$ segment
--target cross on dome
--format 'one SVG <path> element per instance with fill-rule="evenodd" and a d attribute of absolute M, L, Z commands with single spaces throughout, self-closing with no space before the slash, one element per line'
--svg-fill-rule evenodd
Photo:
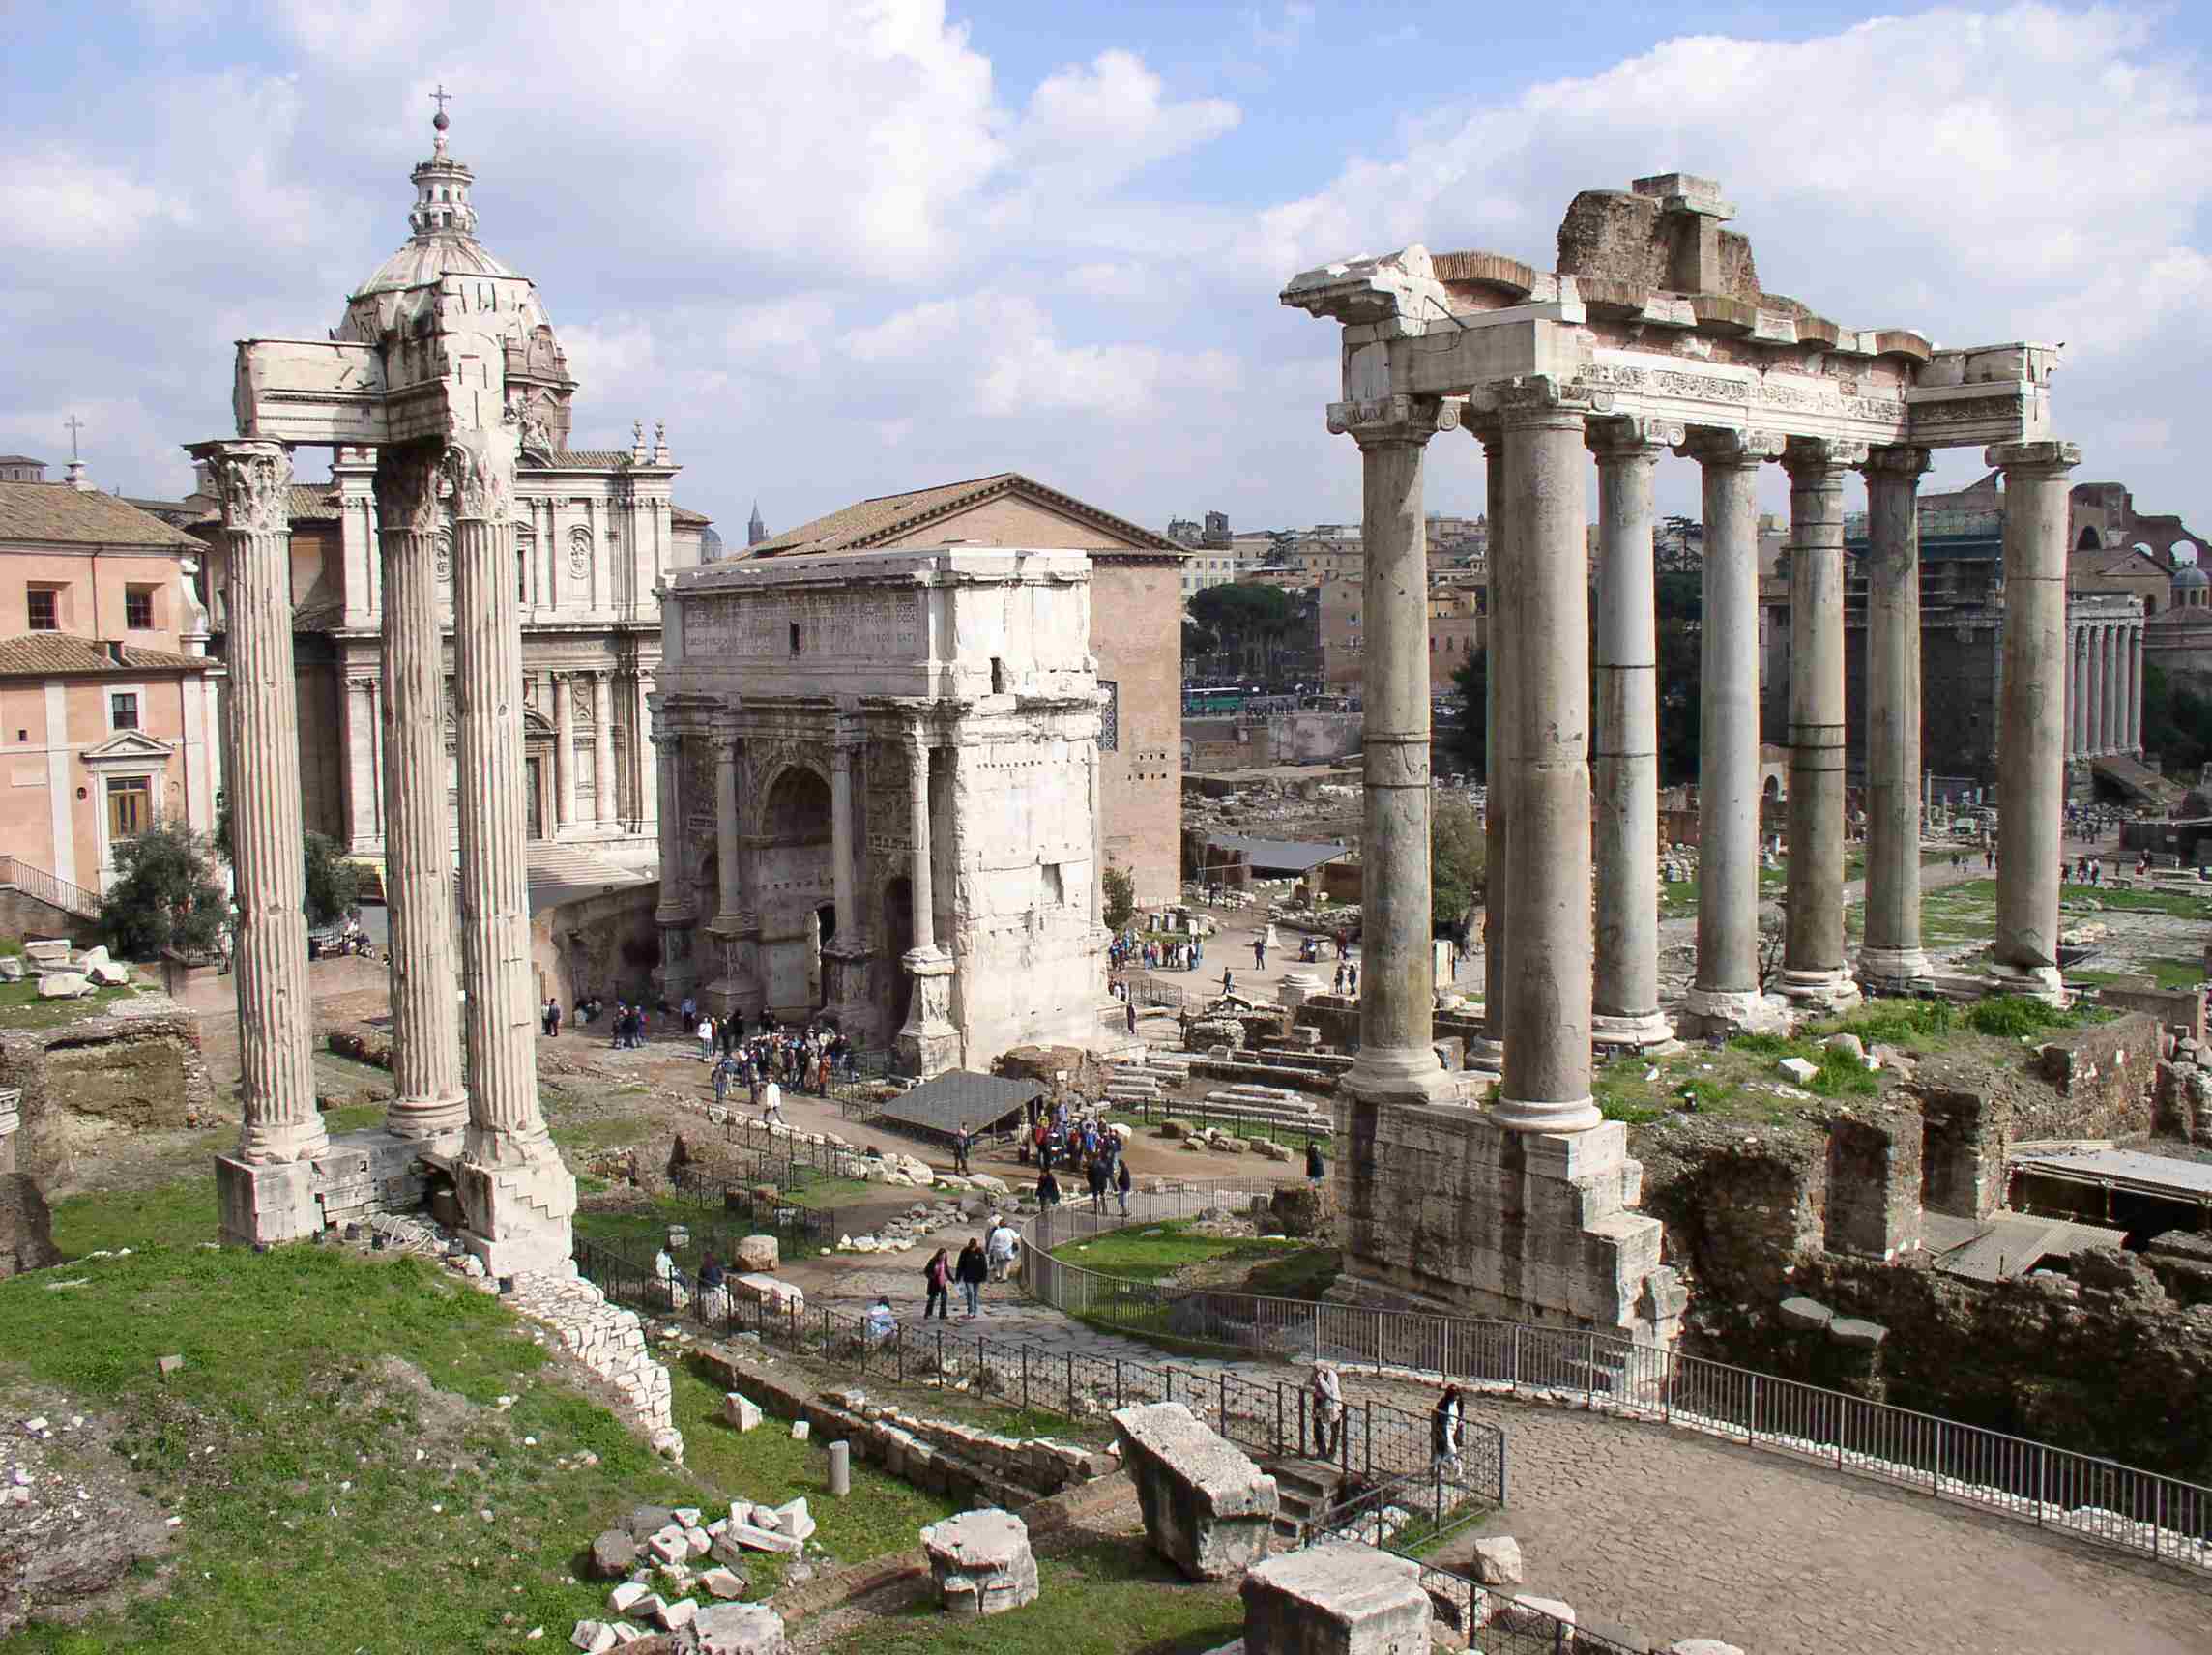
<path fill-rule="evenodd" d="M 446 92 L 441 81 L 430 96 L 438 107 L 432 122 L 434 130 L 434 154 L 442 158 L 448 152 L 445 134 L 451 123 L 446 111 L 446 105 L 453 96 Z"/>

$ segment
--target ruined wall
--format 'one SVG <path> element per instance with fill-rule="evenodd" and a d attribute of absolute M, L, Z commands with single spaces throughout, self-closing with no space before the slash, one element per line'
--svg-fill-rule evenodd
<path fill-rule="evenodd" d="M 45 940 L 66 938 L 75 946 L 87 946 L 100 940 L 98 919 L 86 919 L 55 908 L 13 886 L 0 888 L 0 937 L 15 940 Z"/>
<path fill-rule="evenodd" d="M 1091 644 L 1101 687 L 1112 684 L 1111 725 L 1102 737 L 1100 758 L 1100 832 L 1107 863 L 1130 870 L 1141 906 L 1174 901 L 1180 887 L 1179 849 L 1182 758 L 1180 712 L 1180 560 L 1179 556 L 1094 555 L 1091 584 Z"/>
<path fill-rule="evenodd" d="M 545 910 L 532 915 L 531 929 L 536 1001 L 540 1004 L 548 994 L 557 999 L 567 1016 L 578 1000 L 596 993 L 611 1000 L 650 998 L 650 969 L 658 952 L 658 930 L 653 916 L 660 886 L 655 881 Z"/>
<path fill-rule="evenodd" d="M 2155 1071 L 2159 1054 L 2160 1026 L 2153 1017 L 2136 1011 L 2109 1023 L 2067 1031 L 2037 1047 L 2035 1072 L 2057 1095 L 2024 1088 L 2014 1110 L 2012 1136 L 2016 1142 L 2073 1137 L 2122 1139 L 2146 1135 L 2152 1130 Z"/>
<path fill-rule="evenodd" d="M 182 1008 L 86 1019 L 54 1029 L 0 1034 L 0 1085 L 23 1088 L 22 1123 L 17 1142 L 17 1167 L 44 1178 L 77 1148 L 111 1133 L 177 1129 L 208 1123 L 215 1112 L 214 1089 L 202 1056 L 198 1016 Z"/>

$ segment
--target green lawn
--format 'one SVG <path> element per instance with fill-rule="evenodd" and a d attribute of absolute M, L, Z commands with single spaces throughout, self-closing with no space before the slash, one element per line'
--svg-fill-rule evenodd
<path fill-rule="evenodd" d="M 0 1030 L 31 1030 L 60 1027 L 80 1020 L 105 1015 L 115 1002 L 134 998 L 136 991 L 131 987 L 95 988 L 91 994 L 75 999 L 43 1000 L 35 978 L 20 982 L 0 984 Z"/>
<path fill-rule="evenodd" d="M 182 1248 L 218 1238 L 219 1219 L 213 1172 L 146 1190 L 103 1192 L 64 1198 L 52 1204 L 53 1240 L 65 1257 L 79 1257 L 94 1250 L 164 1246 Z M 235 1146 L 236 1131 L 227 1129 L 214 1135 L 209 1154 Z M 6 1358 L 5 1345 L 0 1343 L 0 1361 Z"/>
<path fill-rule="evenodd" d="M 640 1116 L 619 1116 L 552 1126 L 550 1134 L 556 1144 L 567 1150 L 585 1152 L 628 1145 L 652 1136 L 655 1123 L 648 1118 Z"/>
<path fill-rule="evenodd" d="M 1185 1223 L 1171 1223 L 1111 1232 L 1087 1242 L 1067 1242 L 1053 1250 L 1053 1256 L 1097 1273 L 1130 1281 L 1150 1282 L 1167 1279 L 1185 1266 L 1219 1260 L 1285 1263 L 1293 1254 L 1312 1250 L 1301 1241 L 1278 1237 L 1221 1238 L 1186 1233 Z"/>
<path fill-rule="evenodd" d="M 675 1375 L 676 1409 L 690 1447 L 688 1470 L 663 1465 L 611 1416 L 547 1376 L 545 1355 L 494 1298 L 420 1261 L 369 1259 L 334 1247 L 291 1246 L 269 1253 L 157 1248 L 70 1270 L 84 1286 L 48 1292 L 48 1271 L 0 1282 L 0 1376 L 62 1387 L 84 1408 L 121 1419 L 130 1476 L 163 1510 L 180 1516 L 165 1594 L 74 1629 L 36 1626 L 0 1641 L 0 1655 L 232 1655 L 247 1648 L 400 1652 L 560 1648 L 574 1621 L 602 1614 L 605 1588 L 573 1578 L 591 1536 L 637 1503 L 700 1504 L 807 1494 L 828 1553 L 840 1562 L 913 1544 L 916 1525 L 946 1514 L 947 1505 L 855 1464 L 850 1500 L 828 1500 L 820 1445 L 796 1444 L 774 1421 L 743 1437 L 710 1420 L 720 1399 L 696 1374 Z M 155 1360 L 174 1351 L 185 1367 L 163 1382 Z"/>
<path fill-rule="evenodd" d="M 933 1600 L 925 1599 L 896 1616 L 859 1624 L 829 1646 L 830 1655 L 1197 1655 L 1237 1639 L 1243 1623 L 1240 1600 L 1231 1586 L 1194 1584 L 1154 1554 L 1140 1537 L 1091 1540 L 1039 1559 L 1040 1594 L 1035 1603 L 987 1619 L 948 1620 Z"/>

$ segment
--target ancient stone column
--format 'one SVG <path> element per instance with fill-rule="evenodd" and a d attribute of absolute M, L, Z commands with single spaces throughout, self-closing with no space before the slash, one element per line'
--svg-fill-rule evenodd
<path fill-rule="evenodd" d="M 1867 837 L 1864 932 L 1858 971 L 1863 984 L 1879 992 L 1908 993 L 1931 973 L 1921 942 L 1922 677 L 1916 490 L 1931 461 L 1927 449 L 1900 447 L 1874 450 L 1863 467 L 1868 488 L 1869 521 L 1866 698 Z"/>
<path fill-rule="evenodd" d="M 680 1002 L 696 981 L 696 969 L 691 957 L 691 930 L 695 910 L 684 828 L 684 772 L 685 761 L 684 737 L 680 733 L 664 733 L 655 740 L 657 802 L 656 830 L 661 877 L 654 918 L 660 929 L 662 960 L 660 986 L 672 1002 Z"/>
<path fill-rule="evenodd" d="M 288 502 L 291 469 L 289 450 L 273 441 L 218 441 L 190 446 L 192 457 L 208 462 L 220 506 L 226 547 L 230 751 L 227 765 L 237 920 L 233 969 L 239 1019 L 244 1126 L 237 1160 L 256 1164 L 297 1162 L 320 1155 L 329 1138 L 317 1106 L 311 1057 L 314 1019 L 307 973 L 304 888 L 304 840 L 293 635 Z"/>
<path fill-rule="evenodd" d="M 1501 410 L 1510 510 L 1516 531 L 1502 578 L 1516 590 L 1516 674 L 1503 714 L 1512 727 L 1514 820 L 1507 871 L 1512 978 L 1502 1080 L 1488 1111 L 1499 1124 L 1526 1130 L 1576 1133 L 1601 1120 L 1591 1093 L 1591 803 L 1588 761 L 1589 664 L 1585 408 L 1562 402 L 1549 383 L 1538 381 Z"/>
<path fill-rule="evenodd" d="M 1783 994 L 1809 1006 L 1839 1007 L 1856 1002 L 1860 995 L 1847 964 L 1844 918 L 1846 729 L 1843 591 L 1844 585 L 1842 494 L 1845 472 L 1867 458 L 1866 446 L 1822 440 L 1791 439 L 1783 461 L 1791 482 L 1790 590 L 1791 663 L 1789 688 L 1790 776 Z"/>
<path fill-rule="evenodd" d="M 896 1039 L 896 1056 L 903 1072 L 927 1078 L 951 1066 L 958 1038 L 949 1019 L 949 992 L 953 962 L 937 944 L 934 934 L 934 901 L 929 783 L 930 748 L 926 732 L 917 729 L 909 734 L 907 747 L 911 833 L 910 882 L 913 944 L 901 960 L 912 980 L 908 1016 Z"/>
<path fill-rule="evenodd" d="M 2129 627 L 2129 666 L 2126 703 L 2128 736 L 2125 743 L 2129 752 L 2139 756 L 2142 744 L 2141 731 L 2142 677 L 2144 634 L 2143 626 L 2139 621 Z"/>
<path fill-rule="evenodd" d="M 574 790 L 573 760 L 574 732 L 572 680 L 568 674 L 553 674 L 550 679 L 555 706 L 554 820 L 556 830 L 568 828 L 572 818 Z"/>
<path fill-rule="evenodd" d="M 2066 615 L 2068 474 L 2080 459 L 2080 450 L 2069 443 L 2046 441 L 1998 445 L 1987 450 L 1986 463 L 2004 470 L 2004 651 L 1998 759 L 1999 853 L 1996 935 L 1993 948 L 1993 972 L 2006 986 L 2056 1000 L 2064 996 L 2056 959 L 2064 776 L 2063 671 Z"/>
<path fill-rule="evenodd" d="M 1702 467 L 1704 532 L 1701 641 L 1701 724 L 1698 956 L 1695 981 L 1685 999 L 1684 1016 L 1696 1019 L 1702 1033 L 1772 1028 L 1781 1018 L 1760 992 L 1760 769 L 1756 493 L 1759 466 L 1781 451 L 1783 441 L 1772 433 L 1692 430 L 1686 449 Z"/>
<path fill-rule="evenodd" d="M 513 427 L 502 426 L 450 440 L 443 461 L 454 518 L 453 594 L 461 856 L 463 1029 L 468 1060 L 470 1118 L 457 1189 L 475 1248 L 496 1273 L 568 1269 L 575 1188 L 548 1136 L 537 1098 L 535 1016 L 525 859 L 524 737 L 519 612 L 513 575 L 511 499 L 518 443 Z"/>
<path fill-rule="evenodd" d="M 1474 429 L 1486 459 L 1486 508 L 1489 519 L 1487 610 L 1483 630 L 1485 656 L 1485 1015 L 1483 1035 L 1471 1044 L 1468 1056 L 1469 1067 L 1492 1074 L 1501 1074 L 1510 997 L 1506 872 L 1509 856 L 1511 776 L 1508 719 L 1501 714 L 1501 700 L 1510 678 L 1511 628 L 1503 607 L 1513 588 L 1499 576 L 1505 564 L 1508 539 L 1505 445 L 1502 428 L 1493 420 Z"/>
<path fill-rule="evenodd" d="M 602 831 L 613 829 L 619 823 L 615 779 L 614 720 L 611 672 L 601 671 L 593 673 L 595 762 L 594 785 L 596 821 Z"/>
<path fill-rule="evenodd" d="M 742 928 L 741 913 L 742 906 L 740 821 L 741 743 L 735 737 L 723 736 L 714 740 L 717 767 L 715 795 L 718 911 L 713 927 L 728 935 Z"/>
<path fill-rule="evenodd" d="M 386 886 L 389 923 L 393 1089 L 386 1124 L 402 1137 L 458 1133 L 468 1122 L 461 1068 L 460 1016 L 454 989 L 459 977 L 454 923 L 452 843 L 448 820 L 444 630 L 440 614 L 436 545 L 444 514 L 439 496 L 442 450 L 432 444 L 383 449 L 376 478 L 383 590 L 382 670 L 385 685 Z"/>
<path fill-rule="evenodd" d="M 1430 709 L 1425 534 L 1422 494 L 1425 445 L 1434 432 L 1457 426 L 1457 404 L 1395 395 L 1365 410 L 1377 417 L 1350 426 L 1363 461 L 1364 791 L 1362 858 L 1365 867 L 1361 976 L 1361 1048 L 1343 1084 L 1365 1101 L 1429 1102 L 1453 1094 L 1432 1043 L 1434 1002 L 1430 859 Z"/>
<path fill-rule="evenodd" d="M 832 895 L 837 941 L 848 944 L 859 936 L 859 913 L 855 893 L 853 779 L 855 742 L 842 735 L 834 740 L 831 753 Z"/>
<path fill-rule="evenodd" d="M 1644 1047 L 1669 1041 L 1674 1030 L 1659 1008 L 1658 947 L 1658 755 L 1652 480 L 1657 458 L 1684 436 L 1682 429 L 1619 418 L 1591 421 L 1587 442 L 1599 460 L 1600 508 L 1594 647 L 1595 716 L 1590 769 L 1596 819 L 1594 841 L 1596 899 L 1591 1031 L 1599 1046 Z"/>
<path fill-rule="evenodd" d="M 2068 758 L 2082 758 L 2087 752 L 2086 628 L 2077 625 L 2068 628 L 2066 661 L 2066 712 Z"/>
<path fill-rule="evenodd" d="M 2115 753 L 2123 747 L 2124 670 L 2121 657 L 2123 639 L 2120 627 L 2115 624 L 2104 627 L 2106 663 L 2105 693 L 2104 748 L 2109 753 Z"/>

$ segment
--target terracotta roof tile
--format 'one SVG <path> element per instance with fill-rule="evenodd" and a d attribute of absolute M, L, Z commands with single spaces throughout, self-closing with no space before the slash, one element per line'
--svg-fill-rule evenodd
<path fill-rule="evenodd" d="M 557 450 L 549 452 L 541 469 L 606 469 L 633 464 L 633 454 L 628 450 Z"/>
<path fill-rule="evenodd" d="M 179 670 L 205 671 L 215 664 L 211 658 L 133 646 L 122 646 L 120 662 L 111 656 L 107 643 L 78 635 L 55 632 L 23 634 L 0 639 L 0 676 L 49 676 Z"/>
<path fill-rule="evenodd" d="M 1181 553 L 1186 550 L 1164 537 L 1011 472 L 864 500 L 772 537 L 748 550 L 753 557 L 870 549 L 946 516 L 1004 494 L 1020 494 L 1050 508 L 1088 521 L 1143 549 Z"/>
<path fill-rule="evenodd" d="M 64 484 L 0 481 L 0 541 L 69 544 L 168 546 L 197 548 L 198 543 L 179 530 L 109 494 L 73 489 Z"/>
<path fill-rule="evenodd" d="M 684 526 L 705 526 L 711 524 L 713 520 L 708 516 L 681 506 L 671 505 L 671 519 L 674 524 Z"/>

